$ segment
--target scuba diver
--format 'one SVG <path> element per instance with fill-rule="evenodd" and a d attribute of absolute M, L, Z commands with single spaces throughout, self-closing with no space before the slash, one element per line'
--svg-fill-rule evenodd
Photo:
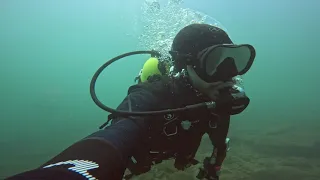
<path fill-rule="evenodd" d="M 108 126 L 102 125 L 99 130 L 72 145 L 62 152 L 38 168 L 7 178 L 7 180 L 46 180 L 51 179 L 88 180 L 116 180 L 131 177 L 124 175 L 125 170 L 129 169 L 133 176 L 150 171 L 151 166 L 164 160 L 173 158 L 175 161 L 174 165 L 178 170 L 183 170 L 193 164 L 199 163 L 194 158 L 202 137 L 207 132 L 214 147 L 211 157 L 205 158 L 197 178 L 202 179 L 218 180 L 222 164 L 226 156 L 228 148 L 226 140 L 229 128 L 230 117 L 244 111 L 250 102 L 243 88 L 237 85 L 234 77 L 244 74 L 250 69 L 255 58 L 255 48 L 248 44 L 234 44 L 225 31 L 212 25 L 204 24 L 191 24 L 180 30 L 173 41 L 170 53 L 173 66 L 166 72 L 156 71 L 157 78 L 150 78 L 148 74 L 144 77 L 144 67 L 139 78 L 141 82 L 128 88 L 128 94 L 115 111 L 100 102 L 95 93 L 95 83 L 100 73 L 109 65 L 117 60 L 130 55 L 148 53 L 155 59 L 145 62 L 158 68 L 162 56 L 154 51 L 146 51 L 132 52 L 115 57 L 100 67 L 93 77 L 90 86 L 90 92 L 93 100 L 102 109 L 111 112 L 108 119 L 113 122 Z"/>
<path fill-rule="evenodd" d="M 171 74 L 169 73 L 173 71 L 173 67 L 172 65 L 170 69 L 170 64 L 171 63 L 166 60 L 159 60 L 159 59 L 155 57 L 150 57 L 144 64 L 138 75 L 135 79 L 135 82 L 140 83 L 149 82 L 153 82 L 158 80 L 162 78 L 162 76 L 168 76 Z M 176 161 L 175 166 L 177 169 L 182 170 L 192 165 L 198 164 L 197 160 L 193 159 L 198 148 L 197 147 L 191 157 L 188 153 L 187 155 L 190 157 L 184 157 L 185 159 L 184 163 L 180 163 Z M 230 138 L 226 138 L 226 150 L 229 151 L 229 146 Z M 162 159 L 161 158 L 153 161 L 158 163 L 165 159 L 166 158 Z M 199 140 L 196 147 L 200 145 L 201 138 L 196 139 Z M 212 142 L 213 140 L 214 136 L 210 136 Z M 147 166 L 146 165 L 146 169 L 148 170 L 151 168 Z M 136 174 L 140 174 L 142 172 L 135 172 L 135 174 Z M 217 148 L 212 152 L 216 153 Z M 213 158 L 216 158 L 216 154 L 214 154 Z M 206 160 L 206 161 L 210 160 L 209 156 Z M 134 174 L 129 174 L 131 175 L 125 177 L 130 177 Z M 184 124 L 185 126 L 189 126 L 190 129 L 190 125 Z M 197 131 L 201 134 L 198 135 L 202 135 L 201 131 Z M 216 128 L 212 128 L 214 132 Z M 187 124 L 188 121 L 183 122 Z M 211 129 L 209 128 L 211 127 L 203 127 Z M 211 125 L 210 123 L 207 125 Z M 134 168 L 136 167 L 132 167 L 130 168 Z M 190 147 L 185 147 L 188 148 Z"/>

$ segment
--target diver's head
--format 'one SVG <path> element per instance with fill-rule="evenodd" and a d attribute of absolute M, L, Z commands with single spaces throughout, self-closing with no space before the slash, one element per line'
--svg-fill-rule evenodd
<path fill-rule="evenodd" d="M 223 82 L 223 86 L 227 84 L 224 82 L 230 82 L 232 78 L 238 75 L 241 75 L 247 72 L 251 66 L 255 57 L 255 50 L 252 46 L 247 44 L 235 45 L 225 31 L 217 27 L 207 24 L 192 24 L 185 27 L 177 33 L 173 41 L 170 53 L 172 56 L 175 72 L 181 72 L 183 69 L 187 71 L 190 81 L 193 86 L 213 99 L 215 98 L 215 93 L 211 91 L 213 87 L 215 87 Z"/>

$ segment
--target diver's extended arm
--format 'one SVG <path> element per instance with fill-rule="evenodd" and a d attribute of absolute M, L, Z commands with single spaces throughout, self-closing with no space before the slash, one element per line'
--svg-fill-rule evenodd
<path fill-rule="evenodd" d="M 30 171 L 26 172 L 7 178 L 7 180 L 62 180 L 66 179 L 71 180 L 94 180 L 98 179 L 115 180 L 122 179 L 126 166 L 127 161 L 135 149 L 143 139 L 144 128 L 146 127 L 143 119 L 130 120 L 132 119 L 117 118 L 117 121 L 110 126 L 94 133 L 72 145 L 55 157 L 40 167 Z M 125 110 L 129 110 L 129 103 L 132 111 L 143 111 L 148 110 L 155 99 L 150 93 L 140 88 L 135 88 L 130 94 L 121 104 L 117 109 Z M 130 104 L 128 98 L 128 97 L 130 97 Z"/>
<path fill-rule="evenodd" d="M 97 179 L 116 180 L 121 179 L 125 170 L 127 158 L 130 154 L 131 150 L 134 149 L 134 142 L 139 141 L 138 135 L 139 133 L 139 128 L 132 120 L 123 120 L 103 130 L 96 132 L 74 144 L 40 167 L 36 169 L 16 175 L 7 179 L 8 180 L 61 180 L 65 179 L 72 180 L 87 180 L 91 178 L 93 180 Z"/>

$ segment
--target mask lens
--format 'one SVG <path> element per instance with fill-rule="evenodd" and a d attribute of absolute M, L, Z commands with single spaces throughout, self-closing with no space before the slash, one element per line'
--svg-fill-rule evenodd
<path fill-rule="evenodd" d="M 206 67 L 205 67 L 207 75 L 212 76 L 216 72 L 218 65 L 224 60 L 222 59 L 224 56 L 224 52 L 223 48 L 219 47 L 215 47 L 210 51 L 208 51 L 208 55 L 206 59 Z"/>
<path fill-rule="evenodd" d="M 218 76 L 220 75 L 224 77 L 235 77 L 233 76 L 244 74 L 250 67 L 253 61 L 254 57 L 254 50 L 252 46 L 246 45 L 236 46 L 238 45 L 223 45 L 219 46 L 211 47 L 206 53 L 205 59 L 203 59 L 205 62 L 205 69 L 208 76 Z"/>

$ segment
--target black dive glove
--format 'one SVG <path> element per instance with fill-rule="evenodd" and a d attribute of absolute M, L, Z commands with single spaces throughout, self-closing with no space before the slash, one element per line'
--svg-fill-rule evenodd
<path fill-rule="evenodd" d="M 245 92 L 244 89 L 239 86 L 235 85 L 231 88 L 226 88 L 220 91 L 220 94 L 216 102 L 217 108 L 216 106 L 216 111 L 222 113 L 231 115 L 235 115 L 240 113 L 246 109 L 250 102 L 250 99 L 247 97 Z"/>

